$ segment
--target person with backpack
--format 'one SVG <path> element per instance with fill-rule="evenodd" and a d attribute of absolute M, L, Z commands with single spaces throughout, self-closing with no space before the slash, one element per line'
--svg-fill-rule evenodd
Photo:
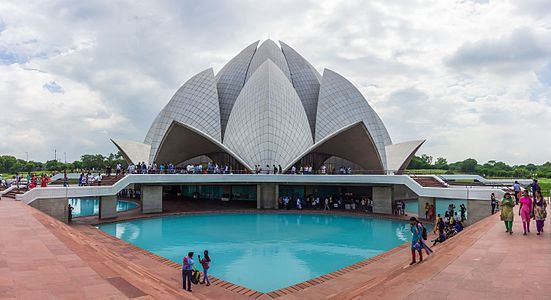
<path fill-rule="evenodd" d="M 203 270 L 203 280 L 201 283 L 201 284 L 205 284 L 206 281 L 206 286 L 210 286 L 210 281 L 208 277 L 208 269 L 210 268 L 210 264 L 211 260 L 209 255 L 208 250 L 204 250 L 204 256 L 202 259 L 200 255 L 198 257 L 200 263 L 201 263 Z"/>
<path fill-rule="evenodd" d="M 415 217 L 411 217 L 410 220 L 410 229 L 412 233 L 412 239 L 411 243 L 412 243 L 411 247 L 412 259 L 410 265 L 417 263 L 416 258 L 416 250 L 419 254 L 419 262 L 423 261 L 422 249 L 423 251 L 422 240 L 422 231 L 418 225 L 418 221 Z"/>
<path fill-rule="evenodd" d="M 433 250 L 428 246 L 427 242 L 428 236 L 426 228 L 421 222 L 417 220 L 417 225 L 419 228 L 421 232 L 421 237 L 422 247 L 428 255 L 432 254 L 433 252 Z"/>
<path fill-rule="evenodd" d="M 182 267 L 183 288 L 185 291 L 187 285 L 187 291 L 192 292 L 191 284 L 192 275 L 192 271 L 194 267 L 194 263 L 193 258 L 194 252 L 189 252 L 187 256 L 184 257 Z"/>

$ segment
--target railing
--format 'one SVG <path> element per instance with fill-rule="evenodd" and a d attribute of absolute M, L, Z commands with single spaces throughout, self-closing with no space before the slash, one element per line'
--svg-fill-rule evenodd
<path fill-rule="evenodd" d="M 320 185 L 329 184 L 350 184 L 359 185 L 364 184 L 385 186 L 398 185 L 405 185 L 417 195 L 423 197 L 445 198 L 452 199 L 465 199 L 466 189 L 456 189 L 437 187 L 423 187 L 409 176 L 403 175 L 358 175 L 352 176 L 330 175 L 311 175 L 307 174 L 301 175 L 271 174 L 258 175 L 250 174 L 129 174 L 114 184 L 107 186 L 59 187 L 35 188 L 19 196 L 15 199 L 30 203 L 37 199 L 95 197 L 115 195 L 121 190 L 131 184 L 154 185 L 205 184 L 274 184 Z M 490 194 L 497 190 L 472 188 L 468 190 L 469 199 L 486 200 L 490 199 Z"/>

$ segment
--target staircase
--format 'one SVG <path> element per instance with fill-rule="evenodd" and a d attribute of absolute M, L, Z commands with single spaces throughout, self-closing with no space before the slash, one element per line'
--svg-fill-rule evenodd
<path fill-rule="evenodd" d="M 16 199 L 16 195 L 25 193 L 27 190 L 23 188 L 21 188 L 18 192 L 17 189 L 14 189 L 3 195 L 2 198 L 14 200 Z"/>
<path fill-rule="evenodd" d="M 436 187 L 440 188 L 447 187 L 447 186 L 437 179 L 431 176 L 410 176 L 411 178 L 422 186 L 425 187 Z"/>

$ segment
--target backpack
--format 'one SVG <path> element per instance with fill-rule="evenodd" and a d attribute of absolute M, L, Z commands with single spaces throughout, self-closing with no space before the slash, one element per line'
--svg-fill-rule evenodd
<path fill-rule="evenodd" d="M 419 223 L 422 229 L 422 238 L 425 240 L 427 240 L 427 231 L 425 227 L 422 223 Z"/>
<path fill-rule="evenodd" d="M 200 280 L 200 272 L 196 270 L 195 269 L 191 277 L 191 282 L 194 284 L 198 284 Z"/>

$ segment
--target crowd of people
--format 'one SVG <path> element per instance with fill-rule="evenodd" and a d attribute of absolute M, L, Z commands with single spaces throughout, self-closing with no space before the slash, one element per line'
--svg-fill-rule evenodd
<path fill-rule="evenodd" d="M 510 193 L 505 193 L 503 199 L 499 202 L 500 210 L 500 218 L 505 223 L 506 233 L 513 234 L 512 226 L 514 219 L 514 206 L 520 205 L 518 213 L 521 219 L 523 227 L 523 235 L 529 235 L 531 222 L 534 219 L 536 227 L 537 235 L 540 235 L 544 229 L 545 220 L 547 216 L 547 204 L 537 180 L 535 178 L 528 189 L 521 190 L 520 184 L 517 186 L 518 182 L 515 182 L 515 186 L 513 188 L 513 195 Z M 494 208 L 492 204 L 492 212 Z"/>
<path fill-rule="evenodd" d="M 7 188 L 12 186 L 16 186 L 18 191 L 22 189 L 31 189 L 37 187 L 46 187 L 51 181 L 50 175 L 44 174 L 39 175 L 34 173 L 29 172 L 26 176 L 16 173 L 14 177 L 10 180 L 11 179 L 5 179 L 0 176 L 0 187 Z"/>
<path fill-rule="evenodd" d="M 369 197 L 343 197 L 343 195 L 339 195 L 320 198 L 319 196 L 314 195 L 310 195 L 303 198 L 297 195 L 293 196 L 284 196 L 278 198 L 278 208 L 287 210 L 294 209 L 301 210 L 308 209 L 329 211 L 342 209 L 369 212 L 373 212 L 373 200 Z"/>
<path fill-rule="evenodd" d="M 282 166 L 273 164 L 272 166 L 268 165 L 264 167 L 260 164 L 254 166 L 252 173 L 245 170 L 235 170 L 228 164 L 220 164 L 213 162 L 194 164 L 189 164 L 182 167 L 176 167 L 172 162 L 158 164 L 155 160 L 152 164 L 142 162 L 135 164 L 129 164 L 126 170 L 122 170 L 119 163 L 117 166 L 117 176 L 122 173 L 135 174 L 227 174 L 242 173 L 265 174 L 293 174 L 297 175 L 326 174 L 353 174 L 352 167 L 341 166 L 338 170 L 334 168 L 330 170 L 325 164 L 321 165 L 319 169 L 314 169 L 312 165 L 294 165 L 284 172 Z M 106 172 L 109 176 L 112 168 L 108 166 Z"/>

